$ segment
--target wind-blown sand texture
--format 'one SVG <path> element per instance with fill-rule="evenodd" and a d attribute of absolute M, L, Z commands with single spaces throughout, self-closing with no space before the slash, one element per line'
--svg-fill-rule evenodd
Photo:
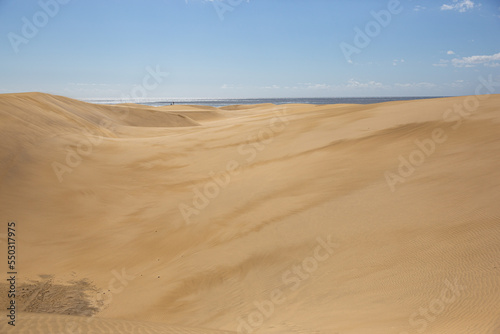
<path fill-rule="evenodd" d="M 7 284 L 2 282 L 0 333 L 273 333 L 375 334 L 426 333 L 500 333 L 500 95 L 435 99 L 367 105 L 263 105 L 216 108 L 178 105 L 155 108 L 131 104 L 112 106 L 90 104 L 63 97 L 37 93 L 0 95 L 0 156 L 1 268 L 3 276 L 7 271 L 6 240 L 7 222 L 16 221 L 17 259 L 17 327 L 7 325 Z"/>

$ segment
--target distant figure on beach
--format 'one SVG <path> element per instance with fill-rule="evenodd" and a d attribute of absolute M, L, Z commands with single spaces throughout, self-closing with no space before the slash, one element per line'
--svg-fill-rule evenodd
<path fill-rule="evenodd" d="M 176 102 L 172 102 L 171 105 L 174 105 L 175 103 Z"/>

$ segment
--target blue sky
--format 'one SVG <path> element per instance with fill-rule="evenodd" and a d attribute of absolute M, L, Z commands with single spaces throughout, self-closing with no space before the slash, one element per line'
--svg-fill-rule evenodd
<path fill-rule="evenodd" d="M 202 97 L 209 98 L 407 96 L 473 95 L 480 76 L 500 78 L 500 0 L 400 0 L 383 1 L 373 0 L 50 0 L 0 0 L 0 93 L 38 91 L 78 98 L 119 98 L 129 96 L 176 98 Z M 157 83 L 149 75 L 148 68 L 162 73 Z M 373 13 L 381 15 L 378 22 Z"/>

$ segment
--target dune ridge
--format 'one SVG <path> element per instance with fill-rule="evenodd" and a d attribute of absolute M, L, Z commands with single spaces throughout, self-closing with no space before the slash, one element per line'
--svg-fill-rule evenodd
<path fill-rule="evenodd" d="M 97 105 L 42 93 L 0 94 L 0 209 L 2 222 L 15 221 L 18 227 L 19 285 L 41 291 L 22 301 L 20 308 L 34 311 L 18 313 L 18 332 L 67 333 L 69 327 L 97 333 L 372 333 L 497 333 L 499 325 L 500 285 L 500 158 L 500 95 L 481 96 L 475 109 L 466 107 L 467 97 L 392 102 L 370 105 L 259 105 L 216 108 L 196 106 Z M 1 332 L 16 332 L 2 320 Z M 2 284 L 1 307 L 8 302 Z M 32 305 L 55 305 L 38 309 Z M 7 273 L 5 260 L 0 269 Z"/>

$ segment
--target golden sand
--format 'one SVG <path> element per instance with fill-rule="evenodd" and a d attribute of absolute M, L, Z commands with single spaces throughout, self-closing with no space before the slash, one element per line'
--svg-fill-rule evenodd
<path fill-rule="evenodd" d="M 224 333 L 313 333 L 317 334 L 500 333 L 500 95 L 447 98 L 364 105 L 260 105 L 217 108 L 179 105 L 155 108 L 131 104 L 112 106 L 99 105 L 38 93 L 0 95 L 0 232 L 2 273 L 8 272 L 6 248 L 7 221 L 16 222 L 17 270 L 17 314 L 15 327 L 7 325 L 8 284 L 1 284 L 1 333 Z"/>

